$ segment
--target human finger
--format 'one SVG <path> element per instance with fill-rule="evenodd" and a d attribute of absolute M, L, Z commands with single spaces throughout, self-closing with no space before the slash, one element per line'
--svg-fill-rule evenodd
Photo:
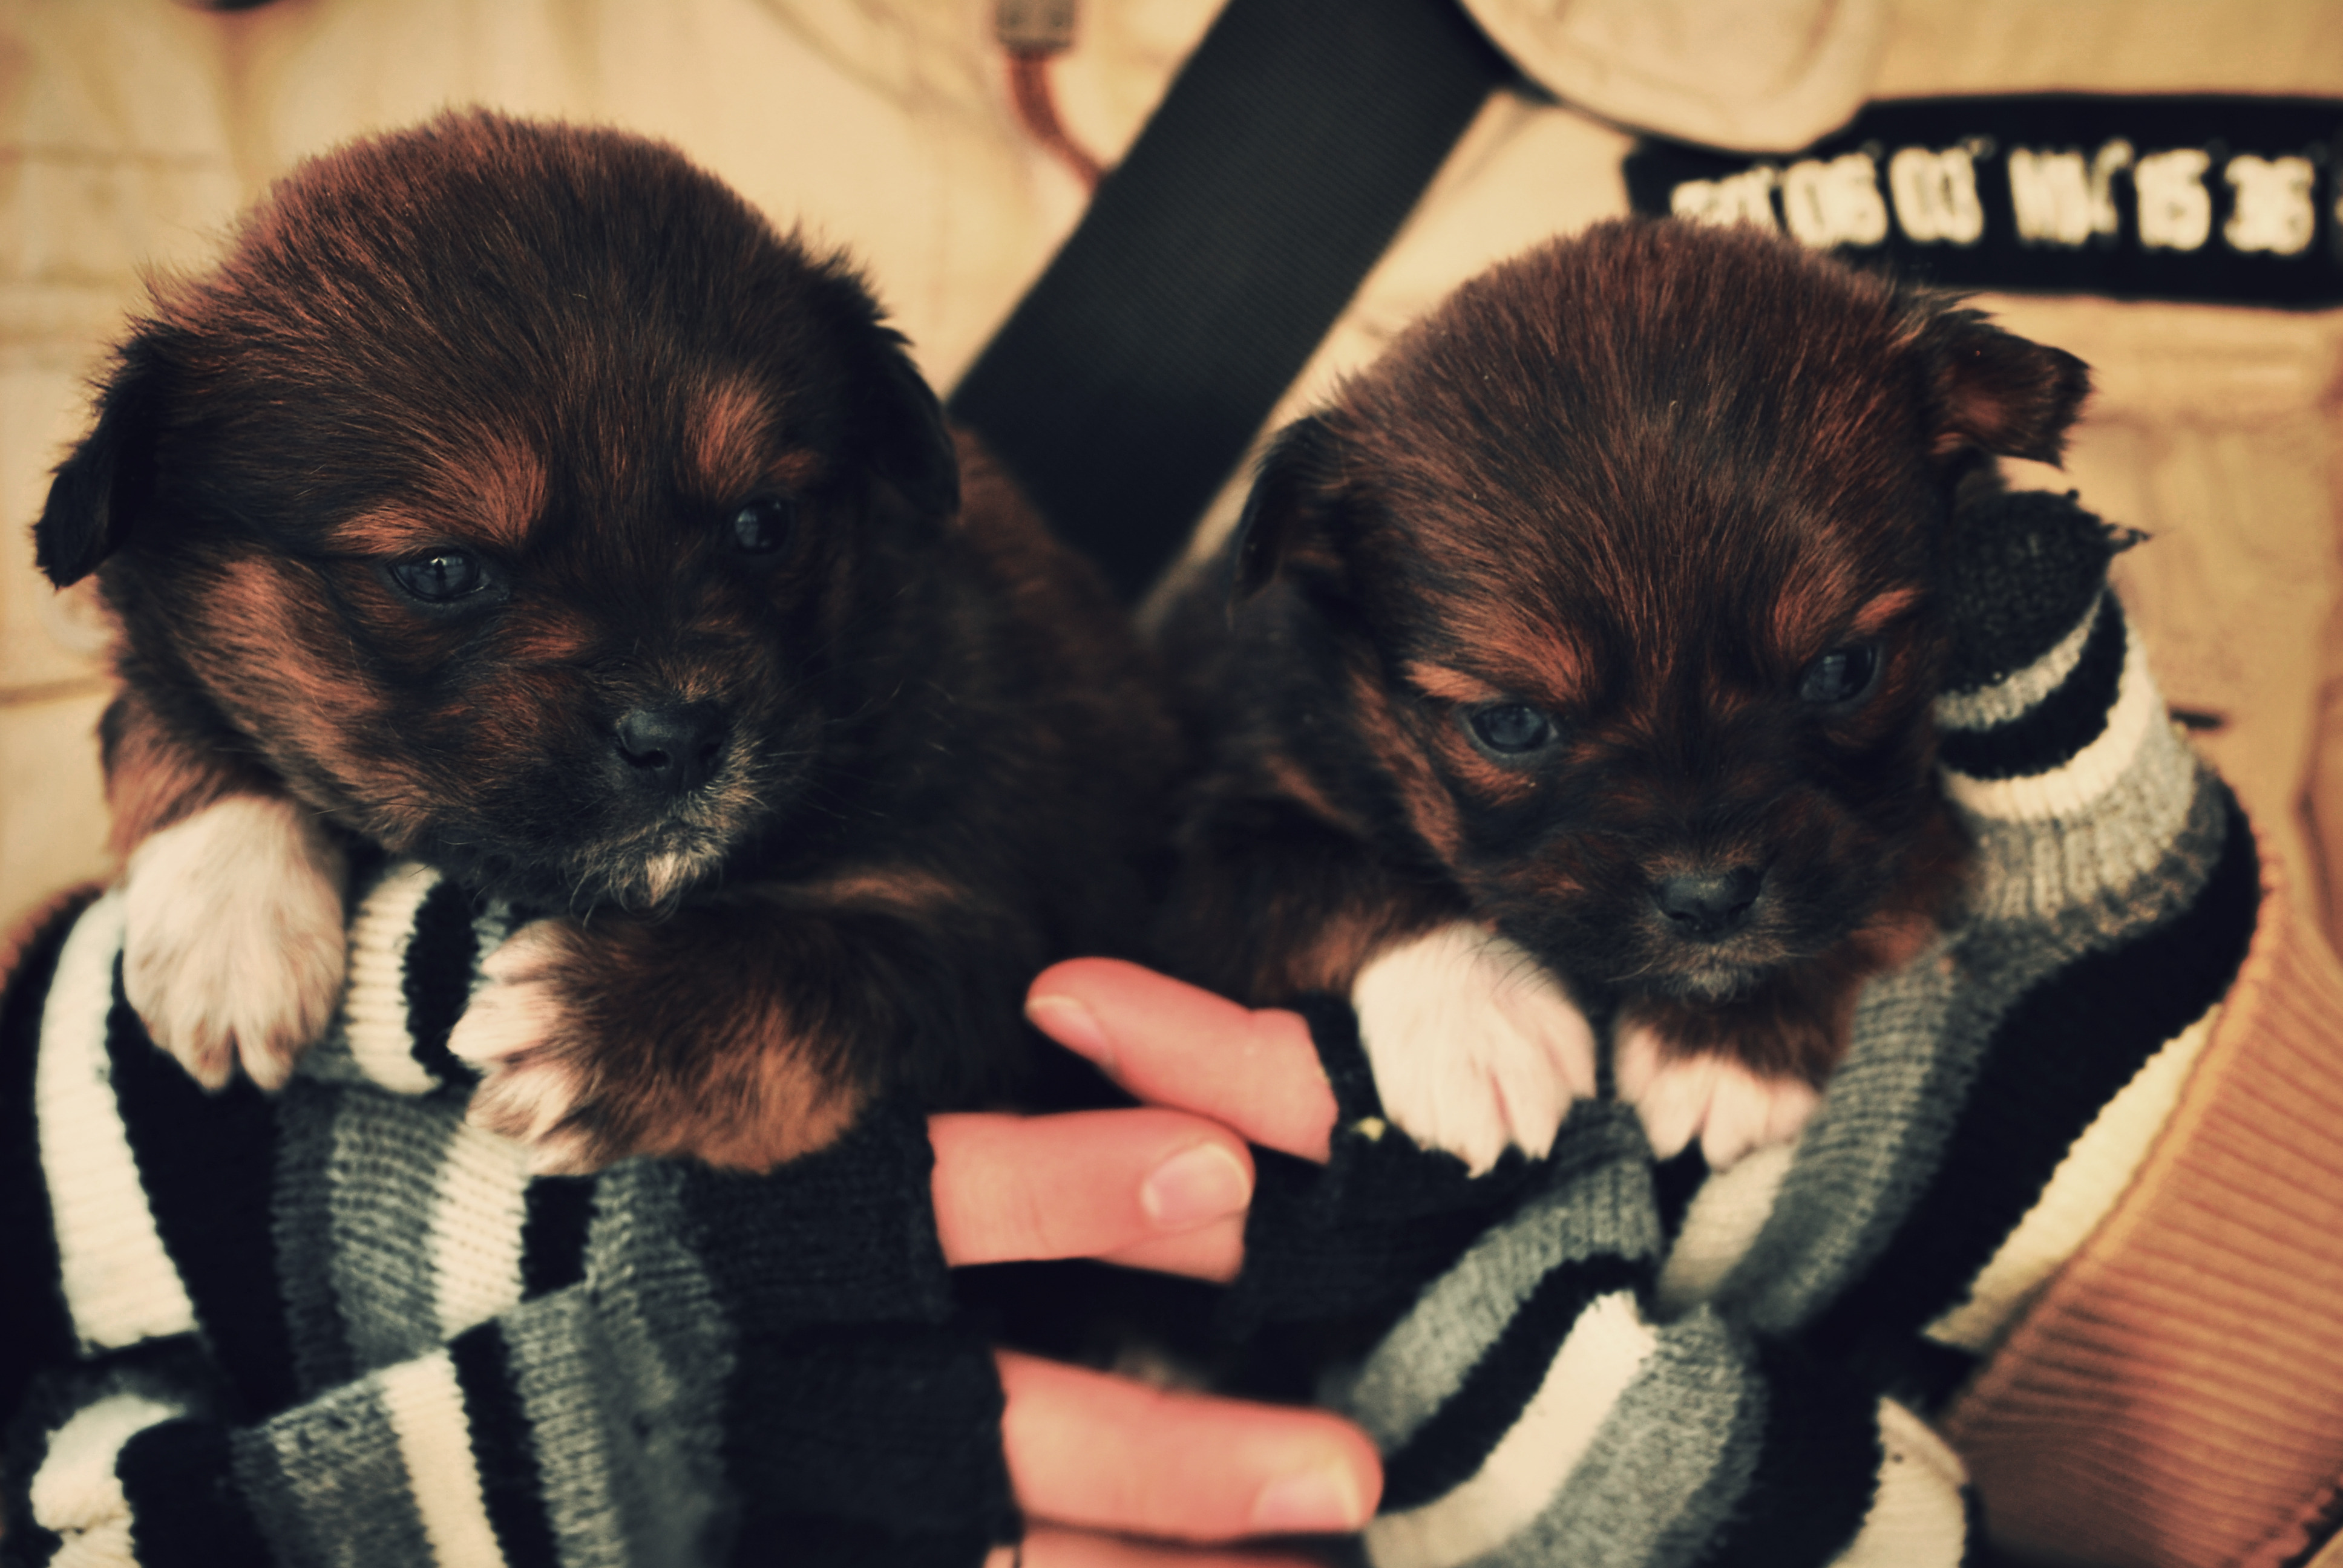
<path fill-rule="evenodd" d="M 1185 1109 L 1224 1122 L 1255 1143 L 1312 1160 L 1325 1161 L 1336 1111 L 1334 1097 L 1302 1018 L 1284 1009 L 1254 1010 L 1121 960 L 1079 959 L 1055 964 L 1037 977 L 1029 990 L 1026 1012 L 1038 1028 L 1097 1065 L 1132 1095 L 1149 1103 Z"/>
<path fill-rule="evenodd" d="M 930 1194 L 945 1260 L 951 1265 L 1106 1256 L 1163 1271 L 1225 1280 L 1233 1274 L 1242 1253 L 1241 1227 L 1254 1180 L 1251 1155 L 1241 1140 L 1223 1126 L 1174 1110 L 1140 1108 L 1031 1117 L 971 1112 L 930 1116 L 929 1138 L 936 1154 Z"/>
<path fill-rule="evenodd" d="M 1380 1463 L 1371 1442 L 1361 1431 L 1327 1412 L 1267 1405 L 1173 1391 L 1006 1351 L 995 1352 L 1006 1398 L 1001 1435 L 1012 1487 L 1027 1516 L 1074 1527 L 1206 1543 L 1234 1542 L 1250 1536 L 1356 1531 L 1372 1515 L 1381 1485 Z"/>
<path fill-rule="evenodd" d="M 1098 1254 L 1099 1261 L 1122 1267 L 1182 1275 L 1224 1282 L 1234 1279 L 1243 1261 L 1246 1215 L 1240 1213 L 1192 1231 Z"/>

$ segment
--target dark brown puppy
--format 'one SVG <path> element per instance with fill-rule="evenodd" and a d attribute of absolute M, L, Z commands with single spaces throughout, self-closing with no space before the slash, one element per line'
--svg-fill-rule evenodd
<path fill-rule="evenodd" d="M 1226 557 L 1174 610 L 1167 635 L 1214 760 L 1190 822 L 1168 936 L 1189 973 L 1257 1001 L 1323 990 L 1353 995 L 1393 1120 L 1484 1166 L 1510 1141 L 1542 1151 L 1569 1099 L 1594 1091 L 1594 1044 L 1574 1000 L 1620 1020 L 1618 1076 L 1664 1150 L 1702 1131 L 1715 1161 L 1793 1129 L 1844 1049 L 1855 982 L 1916 940 L 1955 881 L 1961 852 L 1936 785 L 1930 708 L 1945 636 L 1931 579 L 1956 484 L 1989 452 L 2054 460 L 2087 387 L 2080 361 L 2007 335 L 1970 313 L 1760 235 L 1664 222 L 1615 222 L 1533 251 L 1470 282 L 1320 411 L 1276 440 Z"/>
<path fill-rule="evenodd" d="M 160 288 L 103 388 L 96 427 L 60 468 L 36 534 L 40 565 L 61 586 L 95 570 L 120 626 L 122 695 L 105 722 L 106 763 L 126 875 L 128 993 L 157 1040 L 215 1086 L 236 1069 L 273 1086 L 327 1020 L 340 987 L 346 851 L 363 840 L 543 913 L 502 948 L 452 1044 L 488 1070 L 473 1118 L 534 1143 L 539 1169 L 581 1170 L 637 1151 L 759 1168 L 826 1142 L 877 1092 L 962 1104 L 1001 1091 L 1023 1061 L 1022 985 L 1053 956 L 1128 945 L 1168 734 L 1111 601 L 980 456 L 947 434 L 935 399 L 848 266 L 810 254 L 670 149 L 628 136 L 467 114 L 351 146 L 299 168 L 246 220 L 216 273 Z"/>

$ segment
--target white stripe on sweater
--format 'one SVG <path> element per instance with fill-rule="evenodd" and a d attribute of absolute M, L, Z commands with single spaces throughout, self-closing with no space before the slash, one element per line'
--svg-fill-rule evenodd
<path fill-rule="evenodd" d="M 159 1235 L 112 1088 L 106 1043 L 116 969 L 124 932 L 124 903 L 118 890 L 97 901 L 80 919 L 64 945 L 45 1003 L 35 1087 L 37 1134 L 59 1257 L 62 1291 L 84 1350 L 111 1349 L 190 1332 L 196 1327 L 192 1302 Z"/>
<path fill-rule="evenodd" d="M 487 1512 L 483 1489 L 475 1465 L 461 1388 L 447 1352 L 442 1352 L 387 1368 L 377 1376 L 382 1398 L 409 1481 L 409 1487 L 427 1537 L 440 1568 L 489 1568 L 505 1561 Z"/>
<path fill-rule="evenodd" d="M 1653 1353 L 1658 1339 L 1638 1312 L 1632 1292 L 1619 1292 L 1598 1298 L 1582 1313 L 1520 1417 L 1472 1477 L 1433 1502 L 1372 1520 L 1364 1533 L 1367 1554 L 1375 1568 L 1447 1568 L 1499 1547 L 1543 1513 L 1591 1444 L 1614 1406 Z"/>
<path fill-rule="evenodd" d="M 2219 1013 L 2217 1005 L 2152 1055 L 2126 1087 L 2107 1101 L 2069 1149 L 2032 1207 L 1971 1283 L 1967 1298 L 1925 1328 L 1924 1333 L 1936 1341 L 1981 1354 L 1989 1348 L 2047 1280 L 2074 1254 L 2125 1191 L 2175 1108 Z"/>
<path fill-rule="evenodd" d="M 2124 777 L 2153 726 L 2166 721 L 2140 638 L 2126 628 L 2127 648 L 2117 699 L 2100 735 L 2062 766 L 2045 773 L 1996 780 L 1979 780 L 1946 766 L 1944 771 L 1946 792 L 1957 805 L 1982 817 L 2008 821 L 2036 821 L 2080 815 Z"/>
<path fill-rule="evenodd" d="M 415 1060 L 405 982 L 405 961 L 417 911 L 440 878 L 437 870 L 410 863 L 387 875 L 366 897 L 350 926 L 347 985 L 342 1016 L 352 1059 L 370 1080 L 399 1093 L 420 1094 L 437 1088 L 438 1083 Z"/>
<path fill-rule="evenodd" d="M 2075 627 L 2053 648 L 2032 664 L 1986 688 L 1969 692 L 1938 696 L 1934 709 L 1938 727 L 1949 730 L 1976 730 L 1996 727 L 2025 716 L 2071 675 L 2098 622 L 2107 591 L 2103 587 Z"/>
<path fill-rule="evenodd" d="M 126 1392 L 113 1395 L 79 1410 L 49 1437 L 44 1457 L 29 1485 L 29 1504 L 34 1522 L 65 1539 L 50 1563 L 52 1568 L 66 1565 L 136 1564 L 130 1536 L 130 1507 L 115 1467 L 121 1449 L 136 1433 L 185 1413 L 180 1409 Z"/>
<path fill-rule="evenodd" d="M 1725 1171 L 1708 1176 L 1694 1195 L 1655 1286 L 1655 1311 L 1665 1322 L 1706 1302 L 1743 1257 L 1771 1214 L 1799 1144 L 1795 1141 L 1757 1150 Z"/>
<path fill-rule="evenodd" d="M 527 1147 L 464 1123 L 458 1126 L 444 1153 L 433 1196 L 431 1247 L 436 1311 L 441 1334 L 448 1338 L 518 1303 L 522 1292 L 522 1261 L 529 1155 Z"/>
<path fill-rule="evenodd" d="M 1899 1404 L 1883 1399 L 1878 1408 L 1878 1429 L 1884 1456 L 1871 1507 L 1855 1540 L 1834 1561 L 1833 1568 L 1957 1568 L 1965 1557 L 1968 1526 L 1961 1493 L 1967 1481 L 1965 1467 L 1941 1438 Z"/>

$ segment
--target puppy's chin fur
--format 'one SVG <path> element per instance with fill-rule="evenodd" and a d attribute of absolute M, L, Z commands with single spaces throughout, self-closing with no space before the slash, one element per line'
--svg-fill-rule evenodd
<path fill-rule="evenodd" d="M 1744 964 L 1713 963 L 1704 966 L 1640 977 L 1639 989 L 1653 998 L 1690 1004 L 1713 1006 L 1744 999 L 1763 986 L 1779 966 Z"/>
<path fill-rule="evenodd" d="M 689 896 L 719 884 L 731 851 L 725 846 L 688 839 L 647 849 L 637 845 L 584 852 L 550 863 L 521 862 L 513 858 L 471 851 L 451 853 L 430 847 L 416 851 L 423 859 L 446 868 L 481 896 L 501 898 L 521 907 L 587 915 L 601 908 L 653 919 L 670 913 Z"/>

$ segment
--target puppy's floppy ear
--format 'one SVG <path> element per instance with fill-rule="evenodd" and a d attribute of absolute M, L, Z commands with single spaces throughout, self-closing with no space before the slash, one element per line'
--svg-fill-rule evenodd
<path fill-rule="evenodd" d="M 900 334 L 880 327 L 880 345 L 859 413 L 867 451 L 878 471 L 921 512 L 940 517 L 956 513 L 960 505 L 960 477 L 956 450 L 937 396 L 910 360 Z"/>
<path fill-rule="evenodd" d="M 96 425 L 55 471 L 43 512 L 34 527 L 37 567 L 59 588 L 82 579 L 122 544 L 133 519 L 144 508 L 155 487 L 157 447 L 173 375 L 156 336 L 149 332 L 133 338 L 122 348 L 115 369 L 99 393 Z"/>
<path fill-rule="evenodd" d="M 2059 462 L 2066 434 L 2089 390 L 2088 367 L 2071 354 L 2018 337 L 1989 324 L 1978 311 L 1939 311 L 1926 325 L 1918 341 L 1931 400 L 1930 427 L 1935 455 L 1946 457 L 1965 447 L 2051 463 Z"/>
<path fill-rule="evenodd" d="M 1340 576 L 1341 567 L 1320 527 L 1332 506 L 1330 488 L 1339 473 L 1340 439 L 1320 416 L 1307 416 L 1288 426 L 1274 437 L 1262 459 L 1234 534 L 1232 548 L 1232 598 L 1240 602 L 1257 593 L 1282 572 L 1302 571 L 1329 584 Z"/>

